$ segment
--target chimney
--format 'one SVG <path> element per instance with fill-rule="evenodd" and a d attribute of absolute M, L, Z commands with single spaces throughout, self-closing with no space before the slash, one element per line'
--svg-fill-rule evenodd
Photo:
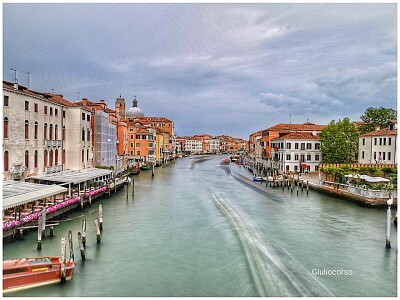
<path fill-rule="evenodd" d="M 82 98 L 82 101 L 83 105 L 87 105 L 88 99 L 86 98 Z"/>
<path fill-rule="evenodd" d="M 16 81 L 14 84 L 14 89 L 16 92 L 19 88 L 18 84 Z"/>

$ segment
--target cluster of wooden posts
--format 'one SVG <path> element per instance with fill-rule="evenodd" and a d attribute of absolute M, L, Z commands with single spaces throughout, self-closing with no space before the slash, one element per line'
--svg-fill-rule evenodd
<path fill-rule="evenodd" d="M 85 254 L 87 225 L 86 218 L 82 218 L 82 232 L 77 232 L 78 243 L 82 260 L 85 261 Z M 101 232 L 103 229 L 103 209 L 101 203 L 98 209 L 99 215 L 94 220 L 95 225 L 96 229 L 96 240 L 99 245 L 101 241 Z M 38 233 L 37 250 L 42 250 L 42 238 L 45 238 L 45 214 L 44 212 L 38 220 Z M 74 260 L 73 239 L 73 235 L 71 230 L 69 230 L 67 236 L 69 246 L 70 254 L 70 259 Z M 66 239 L 64 236 L 61 240 L 61 249 L 62 249 L 61 253 L 65 250 Z M 59 223 L 50 225 L 50 237 L 54 237 L 54 226 Z M 63 258 L 61 254 L 61 256 L 61 262 Z"/>
<path fill-rule="evenodd" d="M 284 190 L 286 186 L 289 191 L 289 188 L 292 194 L 295 189 L 298 196 L 299 193 L 299 188 L 303 193 L 304 189 L 304 184 L 306 189 L 307 195 L 309 191 L 309 183 L 307 180 L 305 184 L 304 180 L 301 180 L 299 175 L 297 175 L 297 180 L 295 174 L 290 174 L 285 177 L 285 176 L 278 177 L 273 175 L 271 180 L 267 179 L 269 180 L 265 183 L 268 188 L 268 182 L 270 187 L 282 187 L 282 190 Z"/>

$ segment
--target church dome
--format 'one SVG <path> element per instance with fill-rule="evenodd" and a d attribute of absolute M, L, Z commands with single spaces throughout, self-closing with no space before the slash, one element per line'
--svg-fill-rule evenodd
<path fill-rule="evenodd" d="M 138 107 L 137 106 L 137 102 L 136 97 L 133 101 L 133 106 L 126 111 L 126 117 L 128 118 L 132 118 L 140 116 L 144 116 L 144 114 L 142 110 Z"/>

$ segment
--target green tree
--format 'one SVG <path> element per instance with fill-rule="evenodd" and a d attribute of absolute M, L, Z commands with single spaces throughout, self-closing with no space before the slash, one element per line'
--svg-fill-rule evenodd
<path fill-rule="evenodd" d="M 342 122 L 340 119 L 337 123 L 334 119 L 327 127 L 323 129 L 319 135 L 321 143 L 321 150 L 322 154 L 323 162 L 328 163 L 352 163 L 356 161 L 356 155 L 358 151 L 358 144 L 359 134 L 354 124 L 352 124 L 348 118 L 344 118 Z"/>
<path fill-rule="evenodd" d="M 397 111 L 393 109 L 387 108 L 385 108 L 381 106 L 382 107 L 376 108 L 370 107 L 366 109 L 366 110 L 362 116 L 360 117 L 362 121 L 367 122 L 370 124 L 361 126 L 359 130 L 361 134 L 373 131 L 375 130 L 376 126 L 380 126 L 381 129 L 387 127 L 388 125 L 388 121 L 397 119 Z"/>

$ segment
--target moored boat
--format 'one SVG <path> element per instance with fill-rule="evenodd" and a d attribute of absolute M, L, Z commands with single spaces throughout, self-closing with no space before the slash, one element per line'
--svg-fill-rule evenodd
<path fill-rule="evenodd" d="M 229 165 L 231 161 L 230 162 L 230 158 L 226 158 L 224 159 L 219 163 L 222 165 Z"/>
<path fill-rule="evenodd" d="M 132 168 L 130 173 L 133 175 L 136 175 L 140 173 L 140 168 L 139 164 L 137 164 L 133 167 Z"/>
<path fill-rule="evenodd" d="M 151 165 L 145 164 L 143 164 L 140 168 L 140 170 L 150 170 L 151 169 Z"/>
<path fill-rule="evenodd" d="M 257 182 L 263 181 L 263 178 L 260 176 L 256 176 L 258 177 L 254 177 L 253 180 L 254 181 L 259 181 Z"/>
<path fill-rule="evenodd" d="M 36 287 L 60 282 L 71 279 L 75 266 L 73 260 L 67 260 L 64 269 L 62 267 L 61 261 L 59 256 L 49 256 L 45 257 L 23 258 L 3 261 L 3 293 L 7 293 Z"/>

